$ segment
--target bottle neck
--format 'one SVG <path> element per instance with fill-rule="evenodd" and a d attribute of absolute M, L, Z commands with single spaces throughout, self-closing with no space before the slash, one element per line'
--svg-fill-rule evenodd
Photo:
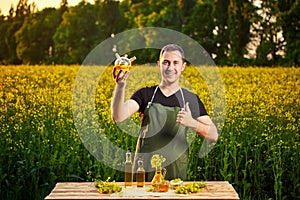
<path fill-rule="evenodd" d="M 140 161 L 138 164 L 138 170 L 140 171 L 144 170 L 143 165 L 142 161 L 141 163 Z"/>
<path fill-rule="evenodd" d="M 132 153 L 128 152 L 126 154 L 126 162 L 131 162 L 131 154 Z"/>
<path fill-rule="evenodd" d="M 160 165 L 156 167 L 156 171 L 162 171 L 162 166 Z"/>

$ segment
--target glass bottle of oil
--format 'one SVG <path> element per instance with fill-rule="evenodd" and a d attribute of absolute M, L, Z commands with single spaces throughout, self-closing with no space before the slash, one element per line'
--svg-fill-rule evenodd
<path fill-rule="evenodd" d="M 143 164 L 143 162 L 140 158 L 138 161 L 138 168 L 136 173 L 136 177 L 137 187 L 145 187 L 145 172 Z"/>
<path fill-rule="evenodd" d="M 126 153 L 126 157 L 124 173 L 124 183 L 125 187 L 133 187 L 133 164 L 131 158 L 131 151 L 129 147 Z"/>

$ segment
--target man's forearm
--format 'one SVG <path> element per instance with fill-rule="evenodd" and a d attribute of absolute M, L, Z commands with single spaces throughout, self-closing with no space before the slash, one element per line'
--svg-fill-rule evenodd
<path fill-rule="evenodd" d="M 120 122 L 126 119 L 126 117 L 124 115 L 124 107 L 125 89 L 125 85 L 123 86 L 116 85 L 113 96 L 111 110 L 112 108 L 112 119 L 116 122 Z"/>
<path fill-rule="evenodd" d="M 189 128 L 190 128 L 196 132 L 197 134 L 206 139 L 213 142 L 216 142 L 218 138 L 218 133 L 217 129 L 212 121 L 209 122 L 211 123 L 203 122 L 200 120 L 194 119 L 192 120 L 191 120 Z"/>
<path fill-rule="evenodd" d="M 197 120 L 198 123 L 196 131 L 199 135 L 202 135 L 202 137 L 210 141 L 215 142 L 217 141 L 218 137 L 218 132 L 216 127 L 214 123 L 211 120 L 211 123 L 204 123 L 200 121 Z"/>

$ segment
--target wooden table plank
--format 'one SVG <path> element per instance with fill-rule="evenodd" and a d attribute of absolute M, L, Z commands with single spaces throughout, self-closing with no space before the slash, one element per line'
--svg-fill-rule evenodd
<path fill-rule="evenodd" d="M 195 200 L 240 200 L 238 195 L 230 183 L 226 181 L 208 181 L 206 188 L 202 189 L 200 193 L 187 195 L 175 195 L 173 191 L 169 189 L 169 193 L 161 194 L 162 196 L 148 196 L 146 191 L 150 184 L 151 183 L 146 183 L 146 188 L 142 189 L 129 189 L 127 188 L 123 191 L 134 191 L 136 190 L 144 192 L 145 191 L 146 196 L 142 195 L 142 196 L 137 195 L 135 196 L 122 196 L 106 194 L 102 194 L 98 193 L 97 189 L 94 182 L 63 182 L 57 183 L 55 187 L 51 192 L 45 199 L 46 200 L 56 199 L 59 200 L 74 200 L 79 199 L 91 200 L 118 199 L 122 200 L 129 199 L 154 199 L 158 200 L 163 199 L 169 199 L 176 200 L 174 199 L 183 200 L 181 199 L 188 200 L 186 199 Z M 123 186 L 123 182 L 119 184 Z M 169 194 L 171 196 L 164 196 Z M 158 195 L 161 193 L 155 193 Z"/>

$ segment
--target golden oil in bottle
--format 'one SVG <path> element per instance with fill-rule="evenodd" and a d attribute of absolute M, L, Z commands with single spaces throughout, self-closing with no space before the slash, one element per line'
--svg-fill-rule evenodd
<path fill-rule="evenodd" d="M 133 164 L 131 158 L 131 152 L 129 147 L 128 150 L 126 153 L 126 157 L 124 173 L 124 183 L 125 187 L 133 187 Z"/>
<path fill-rule="evenodd" d="M 137 187 L 145 187 L 145 172 L 143 164 L 143 162 L 140 158 L 138 161 L 138 168 L 136 174 L 136 179 Z"/>
<path fill-rule="evenodd" d="M 127 55 L 122 56 L 122 57 L 117 53 L 115 54 L 117 58 L 114 63 L 114 68 L 113 75 L 116 76 L 117 76 L 121 69 L 123 73 L 124 73 L 130 70 L 131 68 L 131 64 L 135 59 L 136 61 L 136 57 L 135 56 L 129 59 L 128 57 L 127 59 Z"/>

